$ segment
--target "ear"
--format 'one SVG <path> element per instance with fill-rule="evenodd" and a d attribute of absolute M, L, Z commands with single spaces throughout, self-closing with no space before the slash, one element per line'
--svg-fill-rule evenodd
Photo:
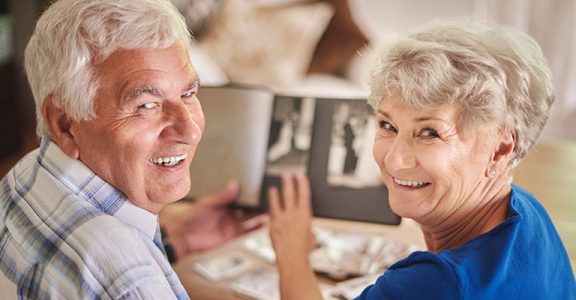
<path fill-rule="evenodd" d="M 46 125 L 49 129 L 52 140 L 69 156 L 75 159 L 79 159 L 79 149 L 76 141 L 71 129 L 73 125 L 74 121 L 68 116 L 66 112 L 55 103 L 52 95 L 48 95 L 42 103 L 42 112 Z"/>
<path fill-rule="evenodd" d="M 497 174 L 504 173 L 510 161 L 513 159 L 516 140 L 516 132 L 512 130 L 500 130 L 499 133 L 500 138 L 492 157 L 489 168 L 486 172 L 486 177 L 493 177 Z"/>

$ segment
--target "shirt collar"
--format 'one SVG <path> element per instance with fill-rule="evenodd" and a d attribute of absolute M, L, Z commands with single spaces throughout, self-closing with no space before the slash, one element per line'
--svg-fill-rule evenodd
<path fill-rule="evenodd" d="M 125 224 L 136 227 L 153 240 L 158 224 L 158 219 L 156 215 L 135 205 L 120 191 L 108 183 L 98 176 L 84 164 L 80 161 L 69 157 L 53 142 L 48 138 L 43 138 L 41 142 L 39 162 L 69 190 L 73 193 L 86 200 L 104 213 L 115 216 Z"/>
<path fill-rule="evenodd" d="M 130 201 L 125 201 L 123 204 L 114 215 L 126 224 L 131 225 L 137 228 L 146 234 L 146 236 L 153 240 L 155 236 L 158 224 L 158 219 L 156 215 L 146 210 L 135 205 Z"/>

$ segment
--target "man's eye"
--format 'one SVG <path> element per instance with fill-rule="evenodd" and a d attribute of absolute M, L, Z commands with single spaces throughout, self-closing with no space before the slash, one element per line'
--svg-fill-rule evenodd
<path fill-rule="evenodd" d="M 137 107 L 140 109 L 143 109 L 148 110 L 153 109 L 158 107 L 158 104 L 154 102 L 148 102 L 150 103 L 145 103 Z"/>
<path fill-rule="evenodd" d="M 423 129 L 420 133 L 420 136 L 426 138 L 438 138 L 439 136 L 436 130 L 435 130 L 429 128 L 425 128 L 427 129 Z"/>
<path fill-rule="evenodd" d="M 180 96 L 183 98 L 188 98 L 193 96 L 196 92 L 196 90 L 191 90 L 193 89 L 189 90 L 185 92 Z"/>
<path fill-rule="evenodd" d="M 380 129 L 383 129 L 388 131 L 397 132 L 396 128 L 395 128 L 389 123 L 385 121 L 380 121 L 379 124 Z"/>

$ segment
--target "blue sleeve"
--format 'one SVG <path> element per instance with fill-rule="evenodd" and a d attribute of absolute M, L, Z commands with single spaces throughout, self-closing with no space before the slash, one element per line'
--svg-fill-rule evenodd
<path fill-rule="evenodd" d="M 415 252 L 407 258 L 395 264 L 390 268 L 381 276 L 377 280 L 373 285 L 367 287 L 356 299 L 361 300 L 392 299 L 461 299 L 461 291 L 459 281 L 450 265 L 435 254 L 427 252 Z"/>

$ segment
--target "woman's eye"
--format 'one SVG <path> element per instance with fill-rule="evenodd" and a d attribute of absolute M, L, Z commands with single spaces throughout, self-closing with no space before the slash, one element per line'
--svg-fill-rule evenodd
<path fill-rule="evenodd" d="M 379 125 L 380 128 L 388 131 L 397 132 L 396 128 L 395 128 L 389 123 L 385 121 L 381 121 L 380 120 Z"/>
<path fill-rule="evenodd" d="M 435 130 L 429 128 L 425 128 L 427 129 L 423 129 L 420 133 L 420 136 L 426 138 L 438 138 L 439 136 L 436 130 Z"/>
<path fill-rule="evenodd" d="M 143 109 L 148 110 L 153 109 L 159 106 L 158 105 L 158 104 L 154 102 L 148 102 L 150 103 L 145 103 L 137 107 L 140 109 Z"/>

